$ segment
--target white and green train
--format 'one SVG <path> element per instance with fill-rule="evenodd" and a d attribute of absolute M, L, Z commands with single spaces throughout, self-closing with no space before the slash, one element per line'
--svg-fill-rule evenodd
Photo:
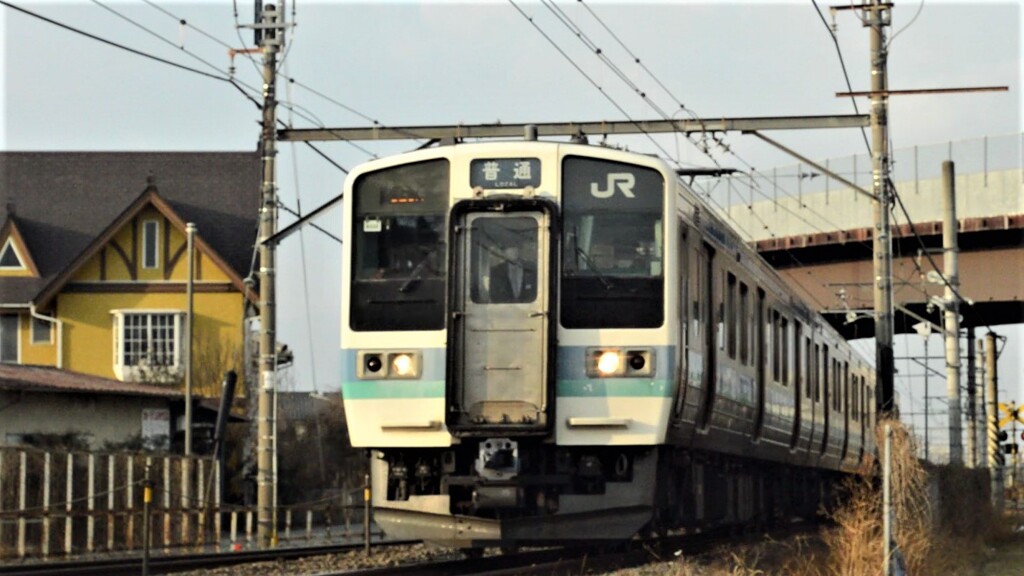
<path fill-rule="evenodd" d="M 372 450 L 372 500 L 376 521 L 390 534 L 461 547 L 626 539 L 641 531 L 776 521 L 816 513 L 842 475 L 862 470 L 873 451 L 872 429 L 876 404 L 872 369 L 688 188 L 669 165 L 658 158 L 596 146 L 530 141 L 442 145 L 368 163 L 351 172 L 345 186 L 341 353 L 344 404 L 352 445 Z"/>

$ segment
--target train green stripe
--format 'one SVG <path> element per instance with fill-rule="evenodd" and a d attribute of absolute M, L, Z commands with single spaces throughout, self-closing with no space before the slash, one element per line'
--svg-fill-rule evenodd
<path fill-rule="evenodd" d="M 562 380 L 557 383 L 557 396 L 562 397 L 672 397 L 673 391 L 668 380 L 656 380 L 632 378 L 600 380 L 595 379 L 579 380 Z"/>
<path fill-rule="evenodd" d="M 386 381 L 361 380 L 353 382 L 346 382 L 342 384 L 343 398 L 351 400 L 382 399 L 398 399 L 415 398 L 419 399 L 438 398 L 445 398 L 445 381 L 396 380 Z"/>

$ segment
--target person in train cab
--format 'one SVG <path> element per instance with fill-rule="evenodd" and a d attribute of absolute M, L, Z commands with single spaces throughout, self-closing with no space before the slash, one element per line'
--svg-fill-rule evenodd
<path fill-rule="evenodd" d="M 522 259 L 520 246 L 512 245 L 504 248 L 502 261 L 491 267 L 489 279 L 489 293 L 491 303 L 522 303 L 535 301 L 537 292 L 537 278 L 535 262 L 531 258 Z"/>

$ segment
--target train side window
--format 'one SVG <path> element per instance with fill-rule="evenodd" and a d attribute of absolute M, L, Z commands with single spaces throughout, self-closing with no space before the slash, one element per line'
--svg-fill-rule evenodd
<path fill-rule="evenodd" d="M 830 365 L 829 360 L 829 348 L 827 345 L 823 345 L 822 350 L 822 363 L 821 367 L 822 377 L 822 386 L 827 393 L 831 390 L 829 387 L 830 383 L 829 372 Z M 826 404 L 826 410 L 829 408 Z"/>
<path fill-rule="evenodd" d="M 733 273 L 727 272 L 726 299 L 727 351 L 729 359 L 735 359 L 737 350 L 737 334 L 740 322 L 737 312 L 736 292 L 737 290 L 737 279 Z"/>
<path fill-rule="evenodd" d="M 739 287 L 739 310 L 738 314 L 739 334 L 739 348 L 740 360 L 743 365 L 750 365 L 749 324 L 749 289 L 745 283 L 740 282 Z"/>
<path fill-rule="evenodd" d="M 773 380 L 777 382 L 780 381 L 780 373 L 781 357 L 779 331 L 780 318 L 778 312 L 770 308 L 769 315 L 769 332 L 771 335 L 771 344 L 772 372 Z"/>
<path fill-rule="evenodd" d="M 781 351 L 781 374 L 783 386 L 789 386 L 790 380 L 791 366 L 793 361 L 792 352 L 790 344 L 791 339 L 788 320 L 784 316 L 780 316 L 780 333 L 779 344 Z"/>
<path fill-rule="evenodd" d="M 717 304 L 715 321 L 716 325 L 716 335 L 718 349 L 724 352 L 726 348 L 725 294 L 713 293 L 714 300 Z M 712 280 L 712 291 L 717 292 L 717 283 Z M 724 293 L 724 282 L 722 282 L 722 290 Z"/>
<path fill-rule="evenodd" d="M 811 353 L 812 347 L 810 337 L 805 337 L 803 340 L 803 356 L 805 364 L 804 368 L 805 394 L 806 398 L 811 399 L 813 396 L 812 390 L 813 374 L 813 357 Z"/>
<path fill-rule="evenodd" d="M 837 411 L 841 411 L 841 386 L 839 364 L 838 359 L 833 358 L 831 363 L 832 371 L 831 377 L 833 402 L 833 410 Z"/>
<path fill-rule="evenodd" d="M 851 413 L 852 411 L 854 421 L 859 421 L 860 395 L 860 377 L 854 374 L 852 378 L 853 387 L 852 390 L 852 400 Z"/>
<path fill-rule="evenodd" d="M 803 383 L 804 375 L 802 371 L 803 365 L 803 352 L 801 345 L 803 340 L 802 335 L 802 326 L 796 321 L 793 322 L 793 338 L 792 342 L 793 354 L 793 366 L 795 393 L 798 398 L 804 388 Z"/>
<path fill-rule="evenodd" d="M 844 361 L 842 366 L 843 372 L 843 380 L 842 387 L 843 385 L 842 404 L 841 408 L 844 412 L 849 410 L 849 404 L 850 402 L 849 397 L 850 393 L 849 366 L 848 362 Z"/>

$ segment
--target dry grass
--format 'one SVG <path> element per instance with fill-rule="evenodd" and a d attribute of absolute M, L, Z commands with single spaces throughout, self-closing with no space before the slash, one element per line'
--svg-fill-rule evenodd
<path fill-rule="evenodd" d="M 914 438 L 899 421 L 888 421 L 893 430 L 892 496 L 895 518 L 895 537 L 901 561 L 910 575 L 972 574 L 974 561 L 983 553 L 985 542 L 998 540 L 998 522 L 993 518 L 983 483 L 987 477 L 961 468 L 934 469 L 938 493 L 945 496 L 938 505 L 930 500 L 929 473 L 915 456 Z M 676 576 L 882 576 L 882 489 L 880 480 L 866 476 L 852 479 L 844 485 L 843 506 L 831 513 L 834 525 L 822 531 L 819 538 L 800 538 L 784 542 L 768 541 L 754 546 L 724 549 L 711 560 L 698 564 L 689 561 L 663 565 L 658 573 Z M 879 446 L 884 446 L 884 421 L 876 431 Z"/>

